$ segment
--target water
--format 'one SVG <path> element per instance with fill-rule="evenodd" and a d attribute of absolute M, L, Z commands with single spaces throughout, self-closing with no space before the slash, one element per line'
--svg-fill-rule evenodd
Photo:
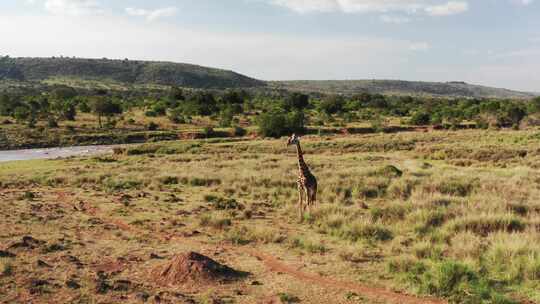
<path fill-rule="evenodd" d="M 13 150 L 7 151 L 0 151 L 0 162 L 24 160 L 47 159 L 63 158 L 73 156 L 94 155 L 111 153 L 116 146 L 77 146 L 75 147 L 60 147 L 56 148 L 34 149 Z"/>

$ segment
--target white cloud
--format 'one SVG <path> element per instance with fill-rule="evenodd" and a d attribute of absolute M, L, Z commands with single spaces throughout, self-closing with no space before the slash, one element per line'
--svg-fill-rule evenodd
<path fill-rule="evenodd" d="M 524 5 L 526 6 L 534 2 L 534 0 L 513 0 L 511 1 L 520 5 Z"/>
<path fill-rule="evenodd" d="M 80 16 L 85 15 L 94 15 L 103 14 L 105 11 L 99 2 L 94 0 L 46 0 L 44 3 L 45 9 L 49 12 L 58 15 Z M 33 4 L 36 1 L 32 1 Z"/>
<path fill-rule="evenodd" d="M 411 43 L 409 46 L 409 50 L 414 51 L 426 51 L 430 49 L 431 47 L 431 45 L 429 43 L 425 42 L 414 42 L 416 43 Z"/>
<path fill-rule="evenodd" d="M 401 16 L 387 15 L 381 15 L 380 18 L 381 21 L 385 23 L 397 24 L 401 24 L 410 22 L 411 20 L 410 18 Z"/>
<path fill-rule="evenodd" d="M 272 4 L 290 9 L 299 13 L 322 12 L 366 13 L 381 13 L 386 14 L 390 12 L 399 12 L 411 14 L 420 13 L 424 13 L 433 16 L 444 16 L 466 12 L 469 6 L 467 1 L 451 1 L 437 5 L 434 1 L 424 0 L 265 0 Z M 531 0 L 519 0 L 522 1 L 533 1 Z"/>
<path fill-rule="evenodd" d="M 179 10 L 175 7 L 167 7 L 165 8 L 161 8 L 153 10 L 149 10 L 137 8 L 126 8 L 126 12 L 128 15 L 135 16 L 143 17 L 147 19 L 149 21 L 153 21 L 162 18 L 175 16 Z"/>
<path fill-rule="evenodd" d="M 447 16 L 451 15 L 458 14 L 468 11 L 469 6 L 467 2 L 459 1 L 450 1 L 445 4 L 439 5 L 435 5 L 426 7 L 425 10 L 428 15 L 435 16 Z"/>

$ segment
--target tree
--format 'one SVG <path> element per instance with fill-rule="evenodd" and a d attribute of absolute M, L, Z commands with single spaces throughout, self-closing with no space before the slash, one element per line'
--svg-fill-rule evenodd
<path fill-rule="evenodd" d="M 56 99 L 66 100 L 71 99 L 77 96 L 77 92 L 74 88 L 66 86 L 58 86 L 51 92 L 51 96 Z"/>
<path fill-rule="evenodd" d="M 272 112 L 264 113 L 258 117 L 258 124 L 259 132 L 262 136 L 278 138 L 286 134 L 288 130 L 287 125 L 287 117 L 284 113 Z"/>
<path fill-rule="evenodd" d="M 185 98 L 183 90 L 180 88 L 175 86 L 171 88 L 169 94 L 169 98 L 176 101 L 181 100 L 185 100 Z"/>
<path fill-rule="evenodd" d="M 233 111 L 231 107 L 226 107 L 220 112 L 219 117 L 219 125 L 222 127 L 229 127 L 231 126 L 233 121 L 234 115 Z"/>
<path fill-rule="evenodd" d="M 331 95 L 327 97 L 319 104 L 319 110 L 324 112 L 327 114 L 334 114 L 338 112 L 341 112 L 344 106 L 345 102 L 343 96 L 339 95 Z"/>
<path fill-rule="evenodd" d="M 113 116 L 117 114 L 122 114 L 123 110 L 120 104 L 110 99 L 103 96 L 94 96 L 91 101 L 91 106 L 92 112 L 96 114 L 98 118 L 99 126 L 102 129 L 102 118 L 104 115 L 108 119 Z"/>
<path fill-rule="evenodd" d="M 56 118 L 58 119 L 75 120 L 76 112 L 76 105 L 74 101 L 70 99 L 68 100 L 56 98 L 55 99 L 54 98 L 50 104 L 50 106 L 51 110 L 56 114 Z"/>
<path fill-rule="evenodd" d="M 417 111 L 411 118 L 410 123 L 414 125 L 426 125 L 430 123 L 431 119 L 431 117 L 427 112 L 423 111 Z"/>
<path fill-rule="evenodd" d="M 190 113 L 190 115 L 200 115 L 207 116 L 212 114 L 216 112 L 218 108 L 217 109 L 217 104 L 215 99 L 212 93 L 199 91 L 194 94 L 190 96 L 185 104 L 190 104 L 188 107 L 191 112 L 197 112 L 195 113 Z"/>
<path fill-rule="evenodd" d="M 0 97 L 0 115 L 6 116 L 11 115 L 12 115 L 13 112 L 17 107 L 22 105 L 20 101 L 16 98 L 11 97 L 7 95 L 3 95 L 1 96 Z"/>
<path fill-rule="evenodd" d="M 525 110 L 522 106 L 513 103 L 506 107 L 506 120 L 507 118 L 509 124 L 513 126 L 517 126 L 524 119 L 527 114 Z"/>
<path fill-rule="evenodd" d="M 27 119 L 30 115 L 29 109 L 23 106 L 19 106 L 13 110 L 13 117 L 19 122 L 21 122 Z"/>
<path fill-rule="evenodd" d="M 304 125 L 305 121 L 305 117 L 303 111 L 295 111 L 288 113 L 278 109 L 275 109 L 271 111 L 260 115 L 257 122 L 260 134 L 266 137 L 272 137 L 276 138 L 293 133 L 303 133 L 305 129 Z"/>
<path fill-rule="evenodd" d="M 228 104 L 240 104 L 244 103 L 245 96 L 245 93 L 237 91 L 238 90 L 226 90 L 221 99 L 223 103 Z"/>
<path fill-rule="evenodd" d="M 303 110 L 309 106 L 309 97 L 308 95 L 297 92 L 293 92 L 286 97 L 284 102 L 287 109 Z"/>
<path fill-rule="evenodd" d="M 528 112 L 529 114 L 533 114 L 540 113 L 540 96 L 533 99 L 529 102 L 528 108 Z"/>

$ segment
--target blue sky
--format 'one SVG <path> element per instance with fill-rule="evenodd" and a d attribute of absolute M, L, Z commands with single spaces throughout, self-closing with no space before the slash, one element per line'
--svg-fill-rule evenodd
<path fill-rule="evenodd" d="M 459 81 L 530 91 L 540 91 L 540 0 L 263 0 L 44 0 L 2 0 L 0 4 L 0 54 L 15 56 L 62 56 L 122 58 L 184 62 L 235 70 L 253 77 L 268 80 L 306 79 L 394 79 L 436 81 Z"/>

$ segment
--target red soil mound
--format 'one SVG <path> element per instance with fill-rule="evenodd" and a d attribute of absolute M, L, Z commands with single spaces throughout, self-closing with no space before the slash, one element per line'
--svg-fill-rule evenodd
<path fill-rule="evenodd" d="M 156 267 L 151 273 L 152 279 L 157 283 L 163 285 L 193 285 L 217 283 L 221 283 L 237 279 L 247 275 L 247 273 L 241 272 L 219 263 L 210 258 L 195 252 L 188 253 L 175 256 L 172 260 L 164 265 Z"/>

